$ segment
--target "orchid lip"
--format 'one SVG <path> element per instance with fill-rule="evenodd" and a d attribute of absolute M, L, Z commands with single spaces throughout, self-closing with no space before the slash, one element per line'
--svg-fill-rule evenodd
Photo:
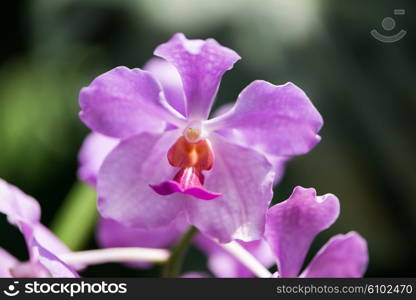
<path fill-rule="evenodd" d="M 203 200 L 212 200 L 222 195 L 219 193 L 211 192 L 203 188 L 204 187 L 195 186 L 184 189 L 181 186 L 177 181 L 169 180 L 157 185 L 149 185 L 155 192 L 163 196 L 172 194 L 177 192 L 190 195 Z"/>
<path fill-rule="evenodd" d="M 206 190 L 203 186 L 205 179 L 202 171 L 208 171 L 212 168 L 214 161 L 214 154 L 210 143 L 208 139 L 202 139 L 202 130 L 200 122 L 195 121 L 190 123 L 188 127 L 184 129 L 184 135 L 179 137 L 169 150 L 167 154 L 167 158 L 170 165 L 179 169 L 172 180 L 165 181 L 159 184 L 150 186 L 155 192 L 161 195 L 169 195 L 176 192 L 191 195 L 199 199 L 208 200 L 214 199 L 221 195 L 221 194 Z"/>

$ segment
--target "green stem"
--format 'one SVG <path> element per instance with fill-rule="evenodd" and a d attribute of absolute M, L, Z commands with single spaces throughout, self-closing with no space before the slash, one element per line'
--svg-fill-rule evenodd
<path fill-rule="evenodd" d="M 187 252 L 189 248 L 194 236 L 199 230 L 192 225 L 188 230 L 182 237 L 179 241 L 173 248 L 171 252 L 171 255 L 168 261 L 165 265 L 163 269 L 162 274 L 164 278 L 171 278 L 178 277 L 181 271 L 184 259 Z"/>
<path fill-rule="evenodd" d="M 81 182 L 76 182 L 63 202 L 54 219 L 51 226 L 52 230 L 71 250 L 76 251 L 83 249 L 93 233 L 97 217 L 96 198 L 95 190 L 89 186 Z"/>

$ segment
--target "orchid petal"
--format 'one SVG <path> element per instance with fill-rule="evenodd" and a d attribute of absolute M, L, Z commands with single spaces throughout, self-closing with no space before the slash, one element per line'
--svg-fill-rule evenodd
<path fill-rule="evenodd" d="M 159 248 L 167 248 L 174 244 L 184 231 L 184 222 L 179 221 L 176 219 L 171 223 L 166 226 L 149 229 L 144 229 L 127 227 L 113 220 L 102 218 L 99 220 L 96 234 L 99 245 L 104 248 L 119 247 L 136 247 Z M 137 267 L 146 268 L 151 266 L 151 263 L 129 263 L 129 264 Z"/>
<path fill-rule="evenodd" d="M 323 123 L 322 117 L 302 90 L 292 83 L 288 83 L 279 87 L 265 81 L 258 80 L 253 82 L 243 90 L 239 96 L 235 105 L 231 110 L 224 114 L 207 122 L 206 127 L 210 131 L 231 129 L 239 132 L 238 141 L 259 149 L 270 155 L 277 156 L 290 156 L 304 154 L 311 150 L 320 140 L 320 136 L 317 134 Z"/>
<path fill-rule="evenodd" d="M 333 237 L 324 245 L 305 270 L 301 276 L 309 278 L 314 277 L 329 277 L 344 278 L 349 277 L 358 278 L 363 276 L 367 267 L 368 261 L 368 251 L 366 242 L 357 232 L 350 232 L 344 235 L 340 234 Z"/>
<path fill-rule="evenodd" d="M 182 33 L 176 34 L 167 42 L 158 46 L 154 52 L 155 55 L 165 59 L 177 69 L 182 79 L 183 86 L 186 97 L 186 104 L 187 116 L 194 119 L 207 119 L 217 92 L 223 73 L 232 68 L 233 64 L 241 58 L 237 53 L 232 50 L 221 45 L 213 39 L 201 40 L 188 40 Z"/>
<path fill-rule="evenodd" d="M 131 69 L 124 67 L 117 67 L 97 77 L 89 86 L 82 89 L 79 96 L 79 100 L 82 111 L 80 113 L 81 120 L 91 129 L 105 135 L 117 138 L 125 138 L 143 132 L 160 132 L 164 130 L 166 126 L 166 121 L 182 124 L 180 120 L 175 118 L 164 105 L 163 99 L 160 98 L 161 88 L 158 82 L 150 73 L 137 68 Z"/>
<path fill-rule="evenodd" d="M 51 275 L 47 269 L 37 262 L 34 262 L 28 261 L 26 262 L 22 262 L 18 263 L 12 268 L 10 270 L 11 275 L 16 278 L 46 278 L 51 277 Z"/>
<path fill-rule="evenodd" d="M 307 189 L 300 187 L 296 187 L 289 199 L 274 206 L 268 210 L 266 217 L 266 223 L 265 236 L 276 256 L 280 277 L 297 277 L 303 264 L 306 255 L 313 240 L 318 233 L 327 228 L 337 219 L 339 212 L 339 201 L 333 194 L 328 194 L 321 196 L 316 196 L 316 191 L 312 188 Z"/>
<path fill-rule="evenodd" d="M 33 229 L 33 235 L 36 240 L 43 245 L 45 245 L 48 250 L 52 252 L 56 255 L 67 253 L 72 251 L 53 233 L 46 227 L 42 224 L 38 224 L 32 227 Z"/>
<path fill-rule="evenodd" d="M 12 277 L 10 273 L 10 268 L 12 268 L 18 261 L 15 257 L 8 253 L 7 251 L 0 247 L 0 278 L 8 278 Z"/>
<path fill-rule="evenodd" d="M 62 261 L 55 255 L 49 251 L 44 247 L 34 238 L 30 241 L 29 245 L 32 250 L 33 255 L 33 259 L 39 263 L 50 273 L 52 277 L 57 278 L 75 278 L 79 277 L 79 276 L 74 269 L 66 264 Z"/>
<path fill-rule="evenodd" d="M 16 187 L 0 179 L 0 198 L 2 199 L 0 203 L 0 212 L 5 213 L 13 225 L 17 226 L 24 236 L 27 243 L 35 236 L 35 238 L 44 244 L 48 245 L 48 249 L 56 254 L 65 253 L 70 251 L 68 247 L 59 240 L 52 232 L 39 222 L 40 216 L 40 207 L 38 202 L 33 198 L 25 194 Z"/>
<path fill-rule="evenodd" d="M 127 226 L 143 228 L 153 228 L 169 224 L 176 216 L 182 208 L 183 200 L 185 196 L 181 194 L 175 194 L 164 196 L 158 194 L 148 185 L 161 182 L 174 176 L 176 170 L 169 165 L 166 154 L 169 148 L 180 134 L 176 131 L 169 131 L 162 134 L 156 134 L 144 133 L 133 136 L 120 142 L 116 148 L 106 157 L 99 171 L 97 183 L 97 189 L 99 198 L 98 209 L 103 217 L 113 219 Z"/>
<path fill-rule="evenodd" d="M 70 253 L 71 251 L 66 244 L 65 244 L 52 232 L 43 224 L 39 223 L 32 226 L 33 237 L 40 243 L 45 246 L 44 248 L 55 255 L 59 257 L 64 254 Z M 73 265 L 74 269 L 80 270 L 85 268 L 85 265 Z"/>
<path fill-rule="evenodd" d="M 213 118 L 218 117 L 226 113 L 232 109 L 234 105 L 234 103 L 227 103 L 220 106 L 220 107 L 213 112 L 212 116 Z"/>
<path fill-rule="evenodd" d="M 180 278 L 209 278 L 211 277 L 207 274 L 201 272 L 197 272 L 193 271 L 194 272 L 188 272 L 181 275 Z"/>
<path fill-rule="evenodd" d="M 263 151 L 261 148 L 255 145 L 251 145 L 252 148 L 263 154 L 268 160 L 271 164 L 275 173 L 274 182 L 275 186 L 281 179 L 283 177 L 286 165 L 290 158 L 291 157 L 272 155 Z M 239 131 L 235 129 L 222 129 L 215 132 L 226 138 L 234 143 L 245 147 L 250 146 L 250 143 L 248 143 L 245 136 Z"/>
<path fill-rule="evenodd" d="M 66 264 L 57 257 L 56 253 L 53 253 L 44 246 L 49 243 L 48 248 L 52 250 L 57 250 L 63 254 L 65 246 L 57 241 L 55 236 L 39 223 L 36 224 L 19 221 L 17 224 L 25 239 L 30 257 L 30 262 L 37 264 L 38 263 L 44 267 L 48 271 L 52 277 L 79 277 L 79 276 L 74 269 Z M 38 240 L 39 237 L 41 241 Z"/>
<path fill-rule="evenodd" d="M 12 185 L 1 179 L 0 180 L 0 212 L 6 215 L 9 222 L 15 225 L 20 221 L 24 221 L 30 223 L 38 223 L 40 220 L 40 208 L 39 204 L 35 199 L 24 193 L 16 187 Z"/>
<path fill-rule="evenodd" d="M 175 67 L 164 59 L 157 58 L 153 58 L 147 62 L 143 68 L 145 70 L 151 72 L 160 83 L 163 89 L 164 94 L 169 104 L 177 111 L 184 116 L 186 115 L 185 100 L 181 78 L 178 72 Z"/>
<path fill-rule="evenodd" d="M 0 179 L 0 197 L 2 201 L 0 203 L 0 212 L 6 214 L 10 223 L 18 227 L 25 239 L 28 249 L 30 260 L 35 263 L 39 262 L 46 268 L 51 275 L 59 277 L 77 277 L 76 272 L 57 258 L 54 254 L 47 250 L 39 243 L 37 239 L 41 239 L 41 243 L 47 244 L 50 250 L 62 253 L 69 252 L 69 249 L 61 242 L 45 227 L 40 222 L 40 207 L 38 202 L 33 198 L 23 193 L 22 191 Z"/>
<path fill-rule="evenodd" d="M 97 235 L 97 239 L 101 247 L 107 248 L 116 247 L 137 247 L 160 248 L 166 248 L 172 245 L 184 230 L 181 222 L 175 220 L 166 226 L 160 227 L 159 228 L 145 229 L 126 227 L 122 225 L 122 224 L 110 219 L 101 218 L 98 223 Z"/>
<path fill-rule="evenodd" d="M 275 185 L 280 182 L 284 174 L 286 167 L 287 163 L 289 159 L 288 157 L 280 156 L 275 156 L 264 153 L 264 154 L 269 161 L 272 165 L 275 173 L 274 181 L 274 185 Z"/>
<path fill-rule="evenodd" d="M 79 162 L 78 177 L 83 181 L 91 185 L 91 186 L 95 186 L 98 173 L 100 167 L 105 158 L 115 147 L 118 144 L 119 140 L 114 138 L 108 137 L 96 132 L 91 132 L 85 139 L 81 147 L 79 154 Z"/>
<path fill-rule="evenodd" d="M 270 164 L 265 157 L 254 150 L 230 143 L 219 135 L 212 135 L 210 139 L 216 159 L 212 169 L 206 175 L 204 187 L 209 190 L 223 194 L 212 201 L 197 201 L 190 199 L 186 199 L 186 207 L 191 223 L 198 227 L 201 231 L 223 243 L 229 242 L 233 239 L 239 239 L 243 241 L 249 241 L 260 239 L 264 231 L 265 213 L 272 198 L 272 185 L 274 173 Z"/>

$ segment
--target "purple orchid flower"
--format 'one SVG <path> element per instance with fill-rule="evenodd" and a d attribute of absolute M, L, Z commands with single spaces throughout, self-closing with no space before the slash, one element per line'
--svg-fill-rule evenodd
<path fill-rule="evenodd" d="M 105 159 L 97 177 L 98 207 L 101 215 L 132 227 L 151 228 L 168 225 L 179 214 L 183 212 L 188 220 L 206 234 L 224 243 L 234 239 L 249 241 L 261 238 L 265 223 L 265 213 L 271 200 L 275 165 L 281 165 L 287 157 L 306 153 L 318 143 L 320 138 L 317 134 L 322 125 L 322 118 L 303 91 L 292 83 L 276 86 L 264 81 L 255 81 L 243 90 L 233 108 L 221 116 L 207 121 L 222 75 L 241 57 L 232 50 L 220 45 L 214 40 L 187 40 L 183 34 L 175 34 L 172 39 L 156 48 L 155 54 L 170 63 L 177 71 L 181 80 L 182 92 L 163 84 L 171 79 L 139 69 L 116 68 L 98 77 L 87 87 L 80 91 L 81 120 L 92 130 L 119 140 L 118 144 Z"/>
<path fill-rule="evenodd" d="M 279 277 L 362 277 L 367 267 L 368 261 L 368 253 L 366 241 L 356 232 L 350 232 L 346 234 L 339 234 L 333 237 L 326 243 L 301 274 L 301 268 L 309 248 L 317 234 L 331 226 L 339 216 L 339 201 L 336 196 L 329 194 L 318 197 L 314 188 L 308 188 L 296 187 L 289 199 L 270 208 L 267 213 L 266 222 L 265 237 L 275 255 L 278 267 Z"/>
<path fill-rule="evenodd" d="M 40 223 L 40 207 L 38 202 L 15 187 L 0 179 L 0 212 L 5 214 L 11 224 L 19 228 L 23 235 L 29 252 L 29 260 L 25 262 L 20 262 L 5 250 L 0 247 L 0 277 L 79 277 L 73 268 L 66 264 L 57 257 L 60 255 L 71 251 L 51 232 L 46 227 Z"/>

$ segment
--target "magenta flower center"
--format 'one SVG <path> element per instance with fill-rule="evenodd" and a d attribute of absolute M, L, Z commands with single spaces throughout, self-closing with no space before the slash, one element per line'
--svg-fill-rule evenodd
<path fill-rule="evenodd" d="M 170 148 L 167 154 L 167 158 L 170 165 L 179 169 L 174 178 L 158 185 L 150 185 L 159 195 L 168 195 L 177 192 L 188 194 L 204 200 L 211 200 L 221 195 L 204 189 L 204 179 L 203 171 L 209 171 L 212 167 L 214 163 L 214 155 L 210 141 L 206 138 L 206 134 L 200 121 L 191 121 L 187 127 L 183 130 L 183 133 Z"/>
<path fill-rule="evenodd" d="M 204 178 L 202 171 L 206 170 L 207 171 L 211 169 L 214 162 L 214 155 L 208 139 L 200 139 L 200 134 L 198 129 L 189 128 L 185 130 L 185 134 L 179 138 L 169 150 L 167 156 L 169 163 L 174 167 L 179 168 L 179 172 L 175 175 L 174 180 L 179 183 L 182 188 L 186 189 L 197 186 L 200 187 L 204 184 Z M 193 140 L 197 142 L 189 142 L 189 140 Z"/>

